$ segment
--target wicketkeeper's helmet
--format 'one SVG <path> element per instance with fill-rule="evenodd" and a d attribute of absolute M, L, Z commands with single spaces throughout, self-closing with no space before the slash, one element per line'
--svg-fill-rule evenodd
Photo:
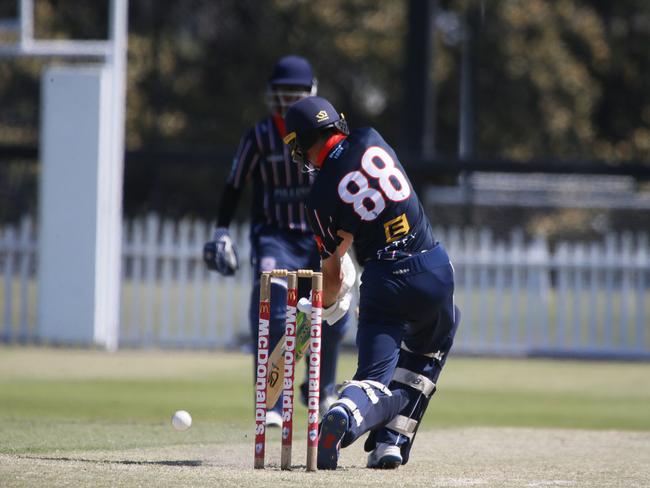
<path fill-rule="evenodd" d="M 268 82 L 267 93 L 267 103 L 271 111 L 279 113 L 283 118 L 289 106 L 299 100 L 306 97 L 316 95 L 317 91 L 317 81 L 313 74 L 312 68 L 310 64 L 306 59 L 299 56 L 291 55 L 282 58 L 277 62 L 273 69 Z"/>

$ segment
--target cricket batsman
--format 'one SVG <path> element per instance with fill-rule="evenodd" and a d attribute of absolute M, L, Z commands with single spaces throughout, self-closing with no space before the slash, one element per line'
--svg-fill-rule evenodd
<path fill-rule="evenodd" d="M 318 446 L 318 469 L 336 469 L 340 448 L 348 446 L 366 432 L 371 431 L 365 446 L 369 453 L 368 468 L 394 469 L 407 463 L 419 424 L 424 414 L 450 350 L 460 317 L 453 301 L 454 271 L 445 249 L 434 238 L 430 223 L 395 152 L 373 128 L 360 128 L 349 133 L 346 121 L 326 99 L 313 96 L 301 100 L 290 107 L 286 117 L 287 134 L 283 140 L 289 145 L 293 160 L 313 168 L 318 172 L 306 201 L 307 213 L 319 247 L 323 274 L 323 308 L 331 313 L 339 307 L 341 282 L 340 257 L 352 246 L 363 269 L 360 292 L 360 311 L 357 334 L 358 364 L 353 380 L 343 383 L 339 398 L 323 417 Z"/>
<path fill-rule="evenodd" d="M 249 319 L 253 344 L 257 345 L 258 325 L 259 281 L 261 272 L 280 268 L 292 270 L 303 269 L 320 270 L 320 260 L 304 207 L 304 200 L 309 192 L 312 176 L 292 162 L 282 139 L 285 135 L 285 114 L 289 106 L 297 100 L 316 94 L 317 84 L 310 63 L 302 57 L 290 55 L 282 58 L 273 67 L 267 89 L 267 103 L 270 113 L 243 135 L 222 193 L 213 240 L 205 244 L 203 257 L 208 268 L 226 276 L 232 276 L 238 268 L 238 256 L 228 230 L 245 185 L 252 182 L 252 195 L 250 240 L 252 252 L 253 280 L 250 298 Z M 324 409 L 335 397 L 335 378 L 340 343 L 348 327 L 347 309 L 336 323 L 324 328 L 321 356 L 321 404 Z M 270 351 L 284 335 L 287 297 L 287 281 L 279 278 L 272 278 L 271 286 Z M 281 397 L 274 406 L 269 406 L 267 426 L 281 426 Z M 308 386 L 306 380 L 301 386 L 301 400 L 306 403 Z M 308 290 L 300 290 L 301 296 L 307 296 Z"/>

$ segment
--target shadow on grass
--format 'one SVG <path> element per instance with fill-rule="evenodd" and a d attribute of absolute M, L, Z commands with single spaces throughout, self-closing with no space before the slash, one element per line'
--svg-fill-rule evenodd
<path fill-rule="evenodd" d="M 168 466 L 191 467 L 201 466 L 203 462 L 199 460 L 178 460 L 168 461 L 164 460 L 158 461 L 145 461 L 123 460 L 112 460 L 90 459 L 79 458 L 59 457 L 18 456 L 24 459 L 31 459 L 47 461 L 77 462 L 97 464 L 110 464 L 133 465 L 151 465 Z"/>

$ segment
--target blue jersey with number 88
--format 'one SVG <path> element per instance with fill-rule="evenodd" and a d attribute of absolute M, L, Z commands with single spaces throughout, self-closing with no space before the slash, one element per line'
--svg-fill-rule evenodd
<path fill-rule="evenodd" d="M 308 216 L 323 259 L 331 256 L 342 239 L 336 232 L 342 230 L 354 235 L 354 249 L 359 263 L 374 259 L 395 259 L 434 247 L 434 240 L 430 224 L 406 174 L 394 151 L 373 128 L 362 128 L 352 131 L 349 136 L 334 147 L 324 161 L 312 187 L 306 202 Z"/>

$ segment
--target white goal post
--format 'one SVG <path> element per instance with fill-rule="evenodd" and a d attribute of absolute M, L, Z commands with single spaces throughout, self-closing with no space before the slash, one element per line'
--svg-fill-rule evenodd
<path fill-rule="evenodd" d="M 89 63 L 44 68 L 41 79 L 41 104 L 40 157 L 42 166 L 39 197 L 38 337 L 46 343 L 97 345 L 113 351 L 118 347 L 123 179 L 127 46 L 128 0 L 110 0 L 109 36 L 108 40 L 47 40 L 34 38 L 34 0 L 19 0 L 18 19 L 0 19 L 0 30 L 15 32 L 17 40 L 0 44 L 0 57 L 88 58 Z"/>

